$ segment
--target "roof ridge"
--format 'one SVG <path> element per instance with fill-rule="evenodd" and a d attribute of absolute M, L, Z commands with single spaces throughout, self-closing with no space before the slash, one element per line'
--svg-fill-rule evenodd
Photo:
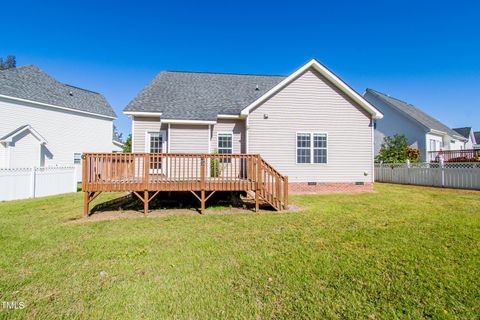
<path fill-rule="evenodd" d="M 79 87 L 58 81 L 60 83 L 64 85 L 65 86 L 66 86 L 80 90 L 92 93 L 101 95 L 101 93 L 87 89 Z"/>
<path fill-rule="evenodd" d="M 220 72 L 198 71 L 194 71 L 174 70 L 164 70 L 160 72 L 162 73 L 166 72 L 177 73 L 186 73 L 205 74 L 209 74 L 226 75 L 230 75 L 249 76 L 257 76 L 262 77 L 260 76 L 269 77 L 288 77 L 284 75 L 279 75 L 261 74 L 241 73 Z"/>
<path fill-rule="evenodd" d="M 382 95 L 388 97 L 395 100 L 403 103 L 407 105 L 412 106 L 418 109 L 420 109 L 419 108 L 412 104 L 408 102 L 394 97 L 389 95 L 390 94 L 383 93 L 379 91 L 373 89 L 367 88 L 366 90 L 375 93 L 373 94 Z"/>

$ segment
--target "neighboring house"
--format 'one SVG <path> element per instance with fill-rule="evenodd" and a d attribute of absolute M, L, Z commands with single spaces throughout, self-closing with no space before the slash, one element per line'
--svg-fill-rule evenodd
<path fill-rule="evenodd" d="M 112 147 L 112 152 L 116 153 L 123 152 L 124 144 L 119 138 L 114 135 L 112 142 L 113 146 Z"/>
<path fill-rule="evenodd" d="M 473 129 L 470 127 L 464 127 L 462 128 L 454 128 L 453 130 L 455 131 L 462 136 L 467 139 L 464 144 L 462 149 L 469 150 L 474 149 L 474 147 L 477 143 L 474 133 Z"/>
<path fill-rule="evenodd" d="M 64 84 L 59 82 L 42 71 L 35 66 L 25 66 L 19 68 L 0 71 L 0 168 L 11 168 L 41 166 L 76 165 L 80 169 L 81 165 L 81 156 L 83 152 L 112 152 L 112 140 L 113 120 L 117 117 L 104 96 L 98 93 Z M 81 179 L 81 170 L 78 170 L 76 175 Z"/>
<path fill-rule="evenodd" d="M 464 145 L 467 140 L 463 136 L 411 104 L 371 89 L 367 89 L 363 97 L 384 114 L 383 118 L 375 122 L 375 154 L 378 154 L 385 137 L 397 134 L 402 134 L 406 136 L 410 145 L 415 148 L 419 149 L 422 161 L 430 161 L 432 156 L 429 152 L 433 151 L 448 150 L 460 150 Z"/>
<path fill-rule="evenodd" d="M 209 153 L 239 153 L 260 154 L 282 174 L 289 176 L 291 192 L 312 192 L 369 190 L 373 181 L 373 120 L 383 117 L 380 112 L 334 74 L 316 60 L 312 60 L 289 76 L 280 76 L 166 71 L 158 74 L 128 105 L 123 112 L 132 118 L 132 152 Z"/>
<path fill-rule="evenodd" d="M 480 149 L 480 132 L 474 132 L 474 135 L 476 143 L 474 146 L 474 149 Z"/>

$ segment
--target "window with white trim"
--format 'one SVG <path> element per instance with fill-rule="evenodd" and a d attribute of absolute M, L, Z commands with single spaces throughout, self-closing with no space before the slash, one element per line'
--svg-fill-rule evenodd
<path fill-rule="evenodd" d="M 150 142 L 149 140 L 150 146 L 149 152 L 152 153 L 162 153 L 163 139 L 163 138 L 160 132 L 149 132 Z"/>
<path fill-rule="evenodd" d="M 80 153 L 74 153 L 74 164 L 81 164 L 81 158 L 82 154 Z"/>
<path fill-rule="evenodd" d="M 233 152 L 233 134 L 229 133 L 220 133 L 218 134 L 217 145 L 217 150 L 219 154 L 232 154 Z"/>
<path fill-rule="evenodd" d="M 311 135 L 308 133 L 298 133 L 297 136 L 297 163 L 311 163 Z"/>
<path fill-rule="evenodd" d="M 314 133 L 313 136 L 313 163 L 327 163 L 327 135 L 325 134 Z"/>
<path fill-rule="evenodd" d="M 296 140 L 296 149 L 297 163 L 308 163 L 327 164 L 327 134 L 323 133 L 297 133 Z"/>

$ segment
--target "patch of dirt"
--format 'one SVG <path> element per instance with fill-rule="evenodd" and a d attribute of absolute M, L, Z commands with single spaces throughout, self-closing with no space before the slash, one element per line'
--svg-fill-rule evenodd
<path fill-rule="evenodd" d="M 143 203 L 131 194 L 129 194 L 112 200 L 101 203 L 92 208 L 90 216 L 76 219 L 66 222 L 74 224 L 90 222 L 107 221 L 121 219 L 143 218 Z M 259 212 L 254 212 L 255 203 L 254 199 L 245 194 L 219 193 L 214 195 L 210 201 L 210 209 L 208 203 L 204 215 L 237 214 L 267 214 L 278 213 L 265 203 L 261 203 Z M 147 217 L 163 217 L 175 215 L 196 215 L 200 214 L 198 210 L 198 201 L 189 193 L 164 193 L 151 202 L 150 209 Z M 287 212 L 297 212 L 303 209 L 291 203 Z"/>
<path fill-rule="evenodd" d="M 110 211 L 97 212 L 87 217 L 83 217 L 78 219 L 67 222 L 69 224 L 73 224 L 93 222 L 106 221 L 121 219 L 129 219 L 149 217 L 164 217 L 176 215 L 200 215 L 197 209 L 176 209 L 168 208 L 170 209 L 151 210 L 146 217 L 141 211 L 132 210 Z M 236 214 L 273 214 L 278 212 L 269 210 L 259 210 L 259 212 L 255 212 L 250 209 L 247 209 L 231 207 L 222 209 L 215 208 L 211 209 L 206 208 L 204 215 L 213 215 Z"/>

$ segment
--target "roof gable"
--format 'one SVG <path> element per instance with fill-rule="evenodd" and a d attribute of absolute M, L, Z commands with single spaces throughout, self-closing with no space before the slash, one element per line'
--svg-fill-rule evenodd
<path fill-rule="evenodd" d="M 252 110 L 288 85 L 310 68 L 317 71 L 331 83 L 369 113 L 375 119 L 381 119 L 384 115 L 336 75 L 315 59 L 313 59 L 304 65 L 267 92 L 242 110 L 242 115 L 247 115 Z"/>
<path fill-rule="evenodd" d="M 465 127 L 461 128 L 453 128 L 453 130 L 457 132 L 459 134 L 467 139 L 469 139 L 472 131 L 472 128 L 470 127 Z"/>
<path fill-rule="evenodd" d="M 474 136 L 476 144 L 480 144 L 480 132 L 474 132 Z"/>
<path fill-rule="evenodd" d="M 382 101 L 387 105 L 401 112 L 406 115 L 410 118 L 419 123 L 429 130 L 438 131 L 461 140 L 465 140 L 465 138 L 458 133 L 436 119 L 432 117 L 418 108 L 406 102 L 392 97 L 372 89 L 366 89 L 365 95 L 370 94 L 378 98 Z"/>
<path fill-rule="evenodd" d="M 12 142 L 15 137 L 23 133 L 24 132 L 28 131 L 42 144 L 46 144 L 47 142 L 39 132 L 37 131 L 31 126 L 27 124 L 19 127 L 0 138 L 0 142 L 5 143 Z"/>
<path fill-rule="evenodd" d="M 61 108 L 76 110 L 82 112 L 100 115 L 112 118 L 117 117 L 112 108 L 103 95 L 98 93 L 61 83 L 36 67 L 32 65 L 22 67 L 4 70 L 0 71 L 0 96 L 4 96 L 8 98 L 14 98 Z"/>

